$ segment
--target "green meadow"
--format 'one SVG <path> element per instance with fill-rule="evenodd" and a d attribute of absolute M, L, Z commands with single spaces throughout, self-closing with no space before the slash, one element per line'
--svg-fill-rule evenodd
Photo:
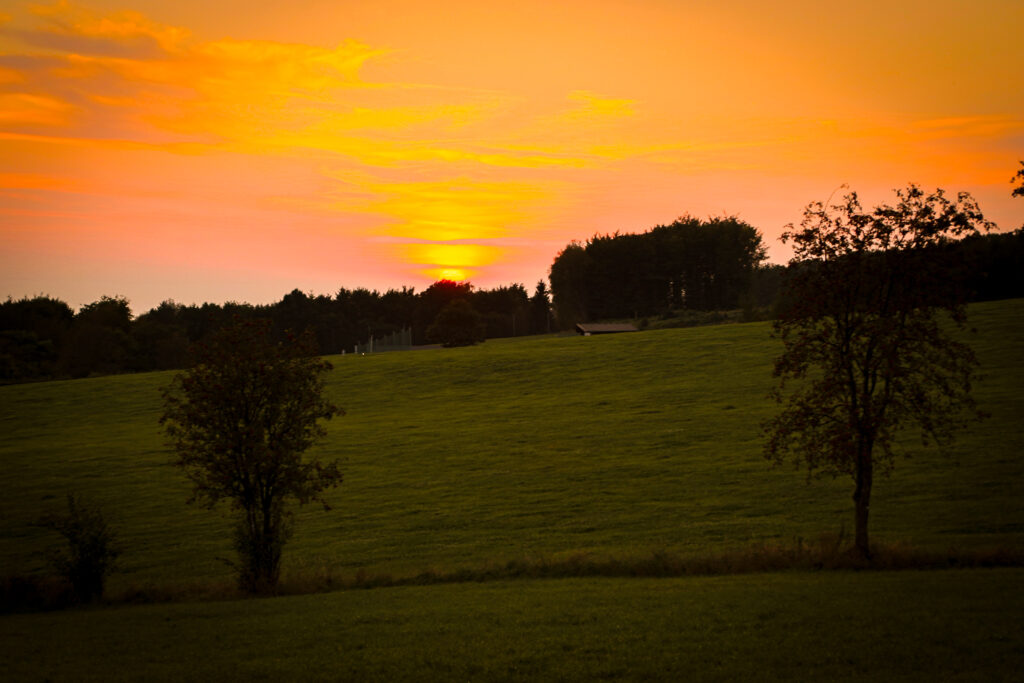
<path fill-rule="evenodd" d="M 778 350 L 766 322 L 592 337 L 558 336 L 493 341 L 471 348 L 335 357 L 327 391 L 348 414 L 329 423 L 329 436 L 315 451 L 321 457 L 342 459 L 345 483 L 329 493 L 330 511 L 314 506 L 298 512 L 295 539 L 285 548 L 285 570 L 410 574 L 573 554 L 619 556 L 663 552 L 699 554 L 836 533 L 852 524 L 852 483 L 844 479 L 808 480 L 791 466 L 773 468 L 761 455 L 760 423 L 776 409 L 768 399 L 771 363 Z M 160 390 L 172 378 L 168 372 L 0 387 L 0 520 L 0 562 L 8 575 L 45 570 L 45 549 L 54 539 L 31 523 L 48 510 L 61 510 L 66 492 L 77 492 L 105 508 L 124 541 L 123 568 L 111 586 L 229 578 L 231 569 L 217 558 L 231 556 L 226 508 L 213 513 L 187 504 L 189 485 L 174 467 L 159 426 Z M 1024 432 L 1017 421 L 1024 412 L 1024 300 L 973 306 L 974 342 L 984 373 L 975 394 L 991 418 L 970 428 L 946 454 L 921 448 L 913 434 L 906 439 L 911 458 L 899 461 L 891 477 L 878 482 L 872 508 L 873 539 L 938 549 L 1020 545 L 1024 534 Z"/>
<path fill-rule="evenodd" d="M 759 424 L 777 408 L 766 398 L 778 345 L 765 322 L 591 337 L 553 336 L 490 341 L 472 348 L 334 357 L 327 391 L 348 414 L 331 422 L 317 456 L 341 459 L 346 481 L 328 495 L 331 510 L 311 506 L 296 512 L 296 534 L 284 551 L 285 582 L 322 577 L 411 577 L 525 564 L 663 557 L 700 558 L 761 547 L 812 544 L 852 528 L 852 481 L 808 478 L 790 465 L 774 468 L 762 457 Z M 661 677 L 691 670 L 703 677 L 872 677 L 996 679 L 1023 664 L 1021 569 L 978 569 L 929 572 L 804 572 L 662 579 L 587 578 L 407 586 L 258 600 L 106 607 L 0 618 L 0 651 L 18 678 L 107 678 L 115 664 L 125 678 L 237 677 L 484 678 Z M 0 387 L 0 575 L 45 573 L 45 551 L 56 539 L 32 523 L 45 512 L 61 510 L 66 492 L 75 492 L 104 507 L 125 548 L 108 593 L 230 585 L 229 512 L 188 506 L 189 486 L 173 466 L 159 426 L 160 394 L 172 374 L 154 373 Z M 971 306 L 972 341 L 983 366 L 974 394 L 991 417 L 971 427 L 945 453 L 923 448 L 912 433 L 891 477 L 876 481 L 871 514 L 872 542 L 939 553 L 1024 548 L 1024 364 L 1024 299 Z M 129 653 L 102 655 L 127 633 Z M 160 651 L 172 632 L 182 641 L 178 650 Z"/>
<path fill-rule="evenodd" d="M 395 680 L 632 680 L 703 681 L 799 680 L 1019 681 L 1024 635 L 1024 569 L 793 573 L 659 579 L 561 579 L 403 587 L 254 600 L 134 606 L 0 617 L 0 657 L 6 680 L 49 681 Z"/>

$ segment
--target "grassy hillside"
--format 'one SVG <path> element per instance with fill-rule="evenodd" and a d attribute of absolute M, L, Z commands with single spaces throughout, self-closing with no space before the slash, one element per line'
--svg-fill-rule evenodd
<path fill-rule="evenodd" d="M 295 539 L 285 550 L 285 571 L 386 572 L 401 575 L 430 569 L 441 571 L 525 557 L 557 557 L 577 552 L 622 556 L 661 550 L 694 554 L 836 532 L 852 518 L 851 484 L 844 480 L 805 483 L 805 476 L 787 467 L 772 470 L 760 454 L 759 423 L 776 409 L 767 399 L 771 362 L 779 349 L 765 322 L 598 337 L 550 337 L 491 341 L 475 348 L 336 357 L 328 391 L 349 414 L 330 423 L 328 440 L 317 449 L 322 458 L 342 457 L 346 480 L 330 497 L 333 510 L 302 510 Z M 0 565 L 5 573 L 34 572 L 46 566 L 41 552 L 53 540 L 30 523 L 45 511 L 62 507 L 65 492 L 75 491 L 105 506 L 125 541 L 124 572 L 113 585 L 199 581 L 229 577 L 229 569 L 217 557 L 231 557 L 225 511 L 213 513 L 185 505 L 189 487 L 173 467 L 158 425 L 160 387 L 170 381 L 169 373 L 149 374 L 0 387 Z M 877 482 L 872 508 L 872 531 L 876 540 L 905 541 L 929 548 L 1023 545 L 1024 531 L 1024 432 L 1017 423 L 1024 412 L 1024 300 L 977 305 L 970 309 L 985 378 L 976 388 L 978 400 L 993 417 L 965 434 L 947 457 L 911 446 L 913 459 L 899 461 L 892 479 Z"/>

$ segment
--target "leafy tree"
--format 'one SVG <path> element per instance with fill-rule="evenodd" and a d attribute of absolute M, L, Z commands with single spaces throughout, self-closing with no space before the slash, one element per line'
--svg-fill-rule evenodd
<path fill-rule="evenodd" d="M 40 340 L 49 340 L 58 345 L 71 327 L 74 315 L 70 307 L 63 301 L 45 296 L 38 296 L 31 299 L 25 298 L 16 301 L 9 298 L 4 302 L 0 302 L 0 332 L 13 331 L 25 331 L 31 333 Z"/>
<path fill-rule="evenodd" d="M 129 331 L 132 318 L 132 314 L 129 301 L 125 298 L 119 296 L 115 297 L 103 296 L 100 300 L 86 305 L 81 308 L 76 317 L 76 322 L 87 323 L 118 330 L 125 333 Z"/>
<path fill-rule="evenodd" d="M 750 299 L 754 271 L 766 256 L 760 233 L 753 227 L 735 217 L 715 218 L 705 221 L 684 215 L 669 225 L 655 227 L 643 234 L 594 235 L 584 246 L 574 242 L 557 255 L 549 273 L 556 314 L 563 328 L 591 319 L 638 317 L 682 307 L 693 310 L 719 310 L 736 308 Z"/>
<path fill-rule="evenodd" d="M 116 536 L 107 523 L 100 509 L 89 505 L 73 494 L 67 494 L 68 511 L 66 515 L 51 513 L 42 518 L 39 524 L 58 533 L 65 539 L 67 546 L 63 551 L 53 551 L 50 559 L 60 575 L 71 583 L 75 598 L 84 604 L 102 598 L 107 577 L 116 567 L 116 561 L 121 552 L 117 544 Z"/>
<path fill-rule="evenodd" d="M 480 315 L 465 299 L 456 299 L 447 304 L 439 313 L 431 326 L 427 329 L 427 337 L 430 341 L 441 344 L 446 347 L 467 346 L 485 340 L 485 333 L 484 324 Z"/>
<path fill-rule="evenodd" d="M 60 367 L 66 373 L 74 377 L 83 377 L 93 374 L 108 374 L 126 371 L 134 351 L 130 332 L 132 315 L 128 300 L 122 297 L 103 296 L 100 300 L 83 306 L 75 317 L 72 329 L 60 356 Z"/>
<path fill-rule="evenodd" d="M 517 283 L 509 286 L 497 287 L 491 290 L 479 290 L 472 292 L 467 299 L 474 310 L 481 314 L 484 323 L 486 339 L 521 335 L 527 333 L 529 297 L 523 285 Z"/>
<path fill-rule="evenodd" d="M 139 371 L 176 369 L 184 367 L 187 363 L 189 343 L 186 326 L 181 319 L 182 306 L 168 300 L 133 320 L 131 334 L 134 343 L 135 353 L 132 364 L 132 368 Z"/>
<path fill-rule="evenodd" d="M 763 426 L 768 437 L 764 455 L 778 463 L 790 456 L 807 466 L 809 474 L 850 475 L 855 482 L 855 548 L 869 558 L 868 517 L 875 473 L 888 474 L 894 463 L 894 441 L 901 428 L 917 425 L 925 443 L 946 444 L 967 420 L 980 416 L 969 392 L 977 362 L 971 348 L 952 337 L 942 324 L 945 317 L 961 330 L 967 321 L 962 293 L 948 256 L 956 252 L 942 247 L 954 239 L 992 229 L 969 194 L 962 193 L 952 201 L 940 190 L 927 195 L 914 185 L 897 193 L 897 203 L 863 211 L 855 193 L 848 194 L 842 203 L 826 207 L 820 203 L 809 204 L 799 228 L 789 225 L 781 241 L 793 243 L 788 303 L 773 327 L 785 348 L 775 363 L 774 374 L 780 381 L 774 395 L 785 409 Z M 797 380 L 797 387 L 785 395 L 791 380 Z"/>
<path fill-rule="evenodd" d="M 1015 183 L 1017 185 L 1013 190 L 1011 196 L 1014 197 L 1024 197 L 1024 161 L 1021 161 L 1021 167 L 1011 180 L 1011 183 Z M 1024 230 L 1024 225 L 1023 223 L 1020 230 Z"/>
<path fill-rule="evenodd" d="M 553 310 L 559 326 L 563 329 L 571 329 L 576 323 L 588 321 L 590 317 L 587 309 L 588 291 L 588 273 L 590 269 L 590 260 L 584 246 L 576 242 L 572 242 L 559 253 L 550 267 L 549 278 L 551 284 Z"/>
<path fill-rule="evenodd" d="M 251 593 L 273 592 L 278 582 L 282 549 L 292 530 L 285 503 L 320 501 L 327 508 L 322 492 L 341 483 L 342 475 L 336 461 L 325 464 L 315 459 L 303 460 L 303 453 L 326 433 L 320 422 L 344 413 L 323 397 L 323 376 L 332 366 L 315 355 L 310 335 L 275 344 L 267 321 L 237 321 L 196 348 L 196 365 L 178 375 L 163 393 L 164 411 L 160 420 L 176 452 L 176 461 L 194 485 L 192 501 L 211 507 L 225 498 L 239 514 L 235 537 L 240 586 Z"/>
<path fill-rule="evenodd" d="M 671 224 L 654 228 L 650 233 L 657 243 L 658 262 L 657 270 L 661 272 L 674 305 L 682 304 L 685 308 L 693 310 L 724 310 L 738 307 L 742 298 L 750 290 L 752 273 L 765 258 L 766 254 L 760 233 L 753 227 L 735 217 L 712 218 L 704 222 L 691 216 L 683 216 Z"/>
<path fill-rule="evenodd" d="M 60 351 L 72 325 L 74 313 L 65 302 L 45 296 L 39 296 L 31 299 L 25 298 L 16 301 L 9 298 L 4 302 L 0 302 L 0 383 L 25 381 L 32 379 L 52 377 L 56 375 Z"/>
<path fill-rule="evenodd" d="M 547 289 L 544 280 L 539 280 L 536 286 L 535 292 L 529 301 L 531 331 L 535 334 L 543 334 L 551 331 L 551 305 Z"/>
<path fill-rule="evenodd" d="M 451 302 L 458 299 L 468 299 L 473 291 L 473 285 L 468 282 L 458 282 L 442 279 L 433 283 L 420 294 L 414 312 L 413 328 L 414 344 L 420 344 L 430 341 L 429 328 L 436 320 L 441 311 Z"/>

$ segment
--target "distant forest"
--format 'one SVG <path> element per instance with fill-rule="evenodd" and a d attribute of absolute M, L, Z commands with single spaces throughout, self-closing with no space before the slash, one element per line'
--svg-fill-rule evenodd
<path fill-rule="evenodd" d="M 322 354 L 336 354 L 408 329 L 414 345 L 428 344 L 427 331 L 443 309 L 454 300 L 465 300 L 480 317 L 485 338 L 530 335 L 571 328 L 578 322 L 615 319 L 669 318 L 690 311 L 746 310 L 752 314 L 748 319 L 772 317 L 785 296 L 786 267 L 764 263 L 765 251 L 758 230 L 734 218 L 702 220 L 684 217 L 669 225 L 655 227 L 645 233 L 596 236 L 584 243 L 572 242 L 556 256 L 550 270 L 550 290 L 541 280 L 532 295 L 520 284 L 479 291 L 470 284 L 439 280 L 418 294 L 411 287 L 384 292 L 342 288 L 334 296 L 306 294 L 295 289 L 273 305 L 225 304 L 181 305 L 170 301 L 135 317 L 126 299 L 106 296 L 75 311 L 65 302 L 45 296 L 0 302 L 0 384 L 186 367 L 191 345 L 238 317 L 269 319 L 282 340 L 287 331 L 313 330 Z M 1024 228 L 1015 232 L 978 236 L 947 246 L 961 253 L 964 290 L 972 301 L 1024 297 Z"/>

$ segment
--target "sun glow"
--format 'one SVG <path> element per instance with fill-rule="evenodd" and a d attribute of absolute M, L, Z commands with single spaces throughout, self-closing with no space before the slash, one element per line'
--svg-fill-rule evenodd
<path fill-rule="evenodd" d="M 427 4 L 388 0 L 356 13 L 334 3 L 312 3 L 292 12 L 260 0 L 244 15 L 215 3 L 121 0 L 134 11 L 93 11 L 72 2 L 16 6 L 0 16 L 0 278 L 0 296 L 48 291 L 79 306 L 107 294 L 126 294 L 141 311 L 167 298 L 266 300 L 293 289 L 334 291 L 340 286 L 424 286 L 430 278 L 471 279 L 480 287 L 543 278 L 558 248 L 596 233 L 643 230 L 682 215 L 736 214 L 762 230 L 771 250 L 784 224 L 799 219 L 802 207 L 844 182 L 866 194 L 916 183 L 972 192 L 1004 230 L 1020 226 L 1022 202 L 1012 202 L 1008 190 L 1024 134 L 1024 50 L 1018 36 L 1024 7 L 999 0 L 981 0 L 959 13 L 930 12 L 926 24 L 890 13 L 886 2 L 867 0 L 855 12 L 820 5 L 812 22 L 801 3 L 786 1 L 770 6 L 748 0 L 696 8 L 656 2 L 543 3 L 526 0 L 483 12 L 475 2 L 456 0 L 447 20 Z M 826 35 L 815 29 L 828 19 L 844 29 Z"/>
<path fill-rule="evenodd" d="M 442 280 L 446 280 L 454 282 L 463 282 L 469 279 L 472 275 L 473 271 L 457 268 L 433 268 L 420 271 L 435 281 Z"/>

